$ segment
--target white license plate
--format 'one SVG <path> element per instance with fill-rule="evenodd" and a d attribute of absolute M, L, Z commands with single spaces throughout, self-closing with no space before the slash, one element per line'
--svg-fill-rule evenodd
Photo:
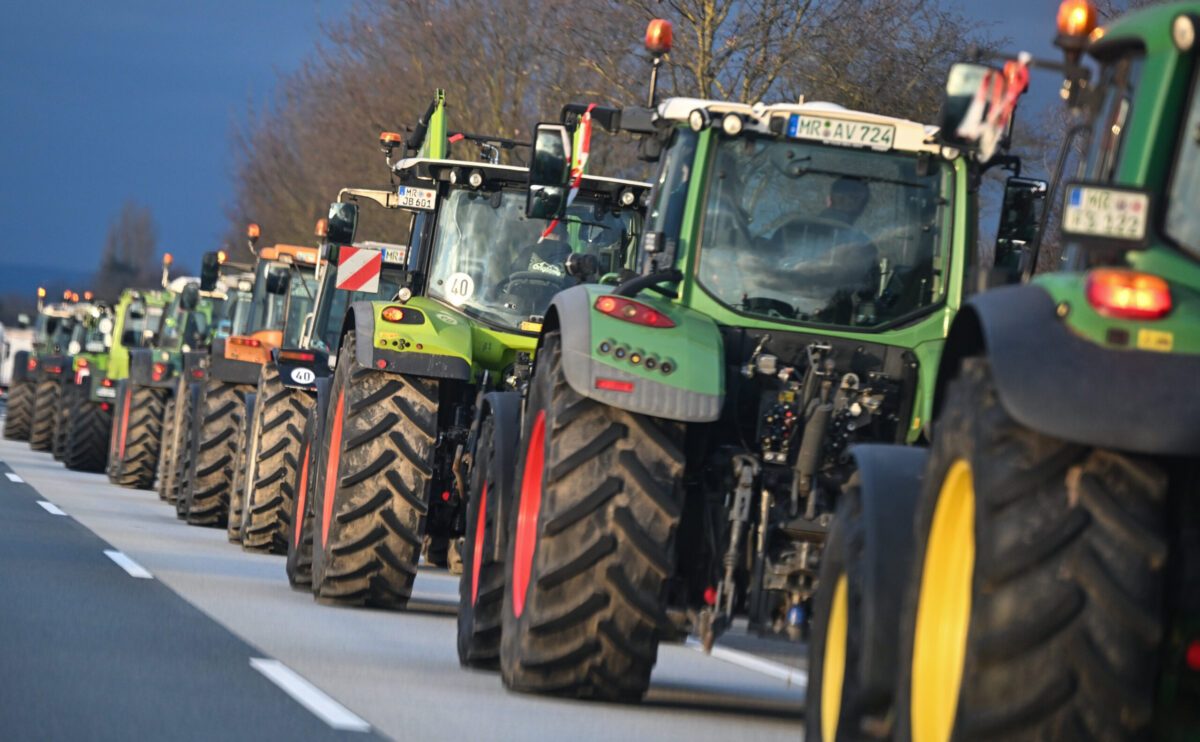
<path fill-rule="evenodd" d="M 789 118 L 788 137 L 814 140 L 829 144 L 862 147 L 880 150 L 889 150 L 894 146 L 895 126 L 891 125 L 868 123 L 802 114 L 794 114 Z"/>
<path fill-rule="evenodd" d="M 1146 194 L 1116 189 L 1075 185 L 1069 187 L 1063 211 L 1063 232 L 1069 235 L 1140 241 L 1146 236 L 1150 197 Z"/>
<path fill-rule="evenodd" d="M 437 191 L 433 189 L 426 189 L 402 186 L 398 186 L 398 206 L 401 208 L 409 208 L 425 210 L 433 210 L 435 207 Z"/>
<path fill-rule="evenodd" d="M 96 392 L 96 396 L 106 398 L 115 398 L 116 394 L 116 389 L 112 387 L 99 387 Z"/>
<path fill-rule="evenodd" d="M 404 264 L 406 261 L 406 250 L 403 248 L 385 248 L 383 251 L 383 262 L 393 264 Z"/>

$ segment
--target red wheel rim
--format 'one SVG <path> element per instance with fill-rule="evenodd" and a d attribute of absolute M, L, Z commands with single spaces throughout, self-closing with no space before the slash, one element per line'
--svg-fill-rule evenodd
<path fill-rule="evenodd" d="M 538 412 L 532 428 L 522 480 L 514 552 L 513 591 L 513 614 L 518 618 L 522 615 L 531 574 L 532 562 L 537 540 L 537 525 L 540 507 L 544 466 L 545 410 Z"/>
<path fill-rule="evenodd" d="M 297 508 L 294 527 L 294 544 L 298 548 L 300 544 L 303 521 L 305 513 L 309 458 L 311 442 L 307 442 L 304 448 L 297 494 Z"/>
<path fill-rule="evenodd" d="M 484 532 L 486 518 L 487 496 L 488 484 L 485 477 L 479 503 L 479 509 L 474 537 L 472 564 L 472 580 L 471 603 L 473 607 L 478 595 L 479 573 L 483 554 Z"/>
<path fill-rule="evenodd" d="M 335 416 L 331 432 L 330 455 L 325 475 L 324 500 L 322 504 L 322 535 L 321 542 L 323 548 L 327 543 L 337 483 L 340 454 L 340 443 L 342 436 L 344 404 L 344 390 L 340 390 L 335 410 Z"/>
<path fill-rule="evenodd" d="M 127 386 L 121 420 L 118 459 L 123 461 L 126 448 L 126 441 L 128 429 L 128 422 L 130 411 L 132 388 Z"/>

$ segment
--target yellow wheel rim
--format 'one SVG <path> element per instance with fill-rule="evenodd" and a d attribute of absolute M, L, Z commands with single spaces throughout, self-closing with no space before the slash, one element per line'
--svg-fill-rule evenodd
<path fill-rule="evenodd" d="M 951 465 L 941 486 L 928 538 L 919 592 L 911 672 L 912 690 L 911 697 L 912 739 L 916 742 L 948 742 L 952 734 L 962 677 L 970 619 L 972 582 L 975 552 L 974 528 L 975 504 L 972 469 L 967 462 L 960 459 Z"/>
<path fill-rule="evenodd" d="M 826 632 L 821 681 L 821 728 L 822 742 L 833 742 L 836 738 L 842 696 L 846 658 L 846 645 L 848 633 L 848 584 L 847 577 L 844 573 L 839 575 L 836 583 Z"/>

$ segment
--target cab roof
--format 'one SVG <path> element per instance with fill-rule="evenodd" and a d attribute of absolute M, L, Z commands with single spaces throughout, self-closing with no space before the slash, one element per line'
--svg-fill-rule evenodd
<path fill-rule="evenodd" d="M 315 265 L 318 259 L 318 248 L 286 244 L 282 243 L 260 249 L 257 256 L 262 260 L 276 260 L 284 262 L 291 262 Z"/>
<path fill-rule="evenodd" d="M 528 180 L 528 167 L 522 166 L 495 164 L 484 162 L 447 159 L 415 158 L 403 158 L 394 164 L 393 171 L 402 178 L 426 180 L 449 180 L 451 172 L 460 171 L 467 172 L 474 169 L 482 170 L 487 179 L 524 183 Z M 650 184 L 645 182 L 585 174 L 583 179 L 586 188 L 605 192 L 616 191 L 626 188 L 641 189 L 648 189 Z"/>

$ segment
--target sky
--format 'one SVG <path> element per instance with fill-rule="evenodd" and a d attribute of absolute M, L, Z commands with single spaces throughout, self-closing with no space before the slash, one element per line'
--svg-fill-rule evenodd
<path fill-rule="evenodd" d="M 244 123 L 250 107 L 268 104 L 279 74 L 296 69 L 320 41 L 323 24 L 334 21 L 355 4 L 352 0 L 67 0 L 7 1 L 0 8 L 6 33 L 0 52 L 0 204 L 0 290 L 20 274 L 32 284 L 42 271 L 91 271 L 97 264 L 107 227 L 125 200 L 133 199 L 150 207 L 158 226 L 160 251 L 172 251 L 183 265 L 198 264 L 200 253 L 219 247 L 232 194 L 232 130 Z M 1052 0 L 959 1 L 948 4 L 1014 42 L 1009 47 L 1053 56 L 1050 42 L 1057 3 Z M 1053 105 L 1057 80 L 1036 76 L 1030 104 Z"/>

